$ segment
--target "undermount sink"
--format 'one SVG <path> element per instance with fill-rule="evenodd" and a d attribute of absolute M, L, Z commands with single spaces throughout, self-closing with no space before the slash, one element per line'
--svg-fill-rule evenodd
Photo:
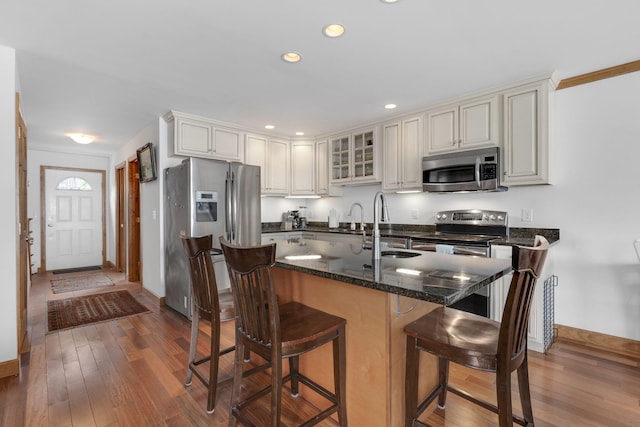
<path fill-rule="evenodd" d="M 382 251 L 380 255 L 384 257 L 403 258 L 410 258 L 415 257 L 420 255 L 422 254 L 417 252 L 397 251 Z"/>

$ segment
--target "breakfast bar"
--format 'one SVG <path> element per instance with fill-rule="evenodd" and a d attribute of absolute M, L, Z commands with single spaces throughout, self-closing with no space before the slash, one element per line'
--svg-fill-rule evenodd
<path fill-rule="evenodd" d="M 507 260 L 399 250 L 383 251 L 381 260 L 372 260 L 371 251 L 354 244 L 300 239 L 278 241 L 274 276 L 280 302 L 296 301 L 347 319 L 347 412 L 350 425 L 385 426 L 402 426 L 404 416 L 404 377 L 405 345 L 404 326 L 440 305 L 449 305 L 488 285 L 511 271 L 511 263 Z M 322 385 L 332 390 L 331 346 L 326 346 L 301 358 L 301 369 Z M 422 394 L 435 385 L 437 360 L 429 355 L 421 355 L 420 389 Z M 325 403 L 302 389 L 303 397 L 320 406 Z"/>

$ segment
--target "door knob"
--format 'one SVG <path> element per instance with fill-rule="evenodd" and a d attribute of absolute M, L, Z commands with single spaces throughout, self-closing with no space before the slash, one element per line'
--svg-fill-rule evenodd
<path fill-rule="evenodd" d="M 53 224 L 48 223 L 47 226 L 47 227 L 51 227 L 49 228 L 53 227 Z"/>

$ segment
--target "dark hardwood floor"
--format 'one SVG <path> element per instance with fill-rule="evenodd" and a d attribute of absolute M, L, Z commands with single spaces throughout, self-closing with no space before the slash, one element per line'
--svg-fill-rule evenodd
<path fill-rule="evenodd" d="M 136 284 L 126 283 L 123 274 L 107 271 L 117 286 L 97 290 L 52 294 L 49 281 L 51 274 L 34 274 L 29 303 L 30 351 L 22 356 L 22 376 L 0 379 L 0 426 L 227 426 L 230 383 L 220 387 L 215 414 L 209 415 L 205 413 L 206 390 L 196 379 L 189 388 L 183 385 L 187 355 L 190 323 L 167 307 L 160 307 Z M 556 342 L 547 355 L 530 352 L 529 360 L 534 414 L 537 426 L 640 426 L 640 360 L 565 342 Z M 148 313 L 54 333 L 46 334 L 46 300 L 114 290 L 127 289 L 150 309 Z M 494 426 L 498 423 L 495 415 L 450 394 L 446 411 L 437 410 L 420 418 L 433 426 Z M 495 401 L 493 375 L 451 365 L 451 382 L 489 400 Z M 316 410 L 301 398 L 295 399 L 285 393 L 283 424 L 294 426 Z M 255 404 L 254 415 L 258 424 L 265 424 L 269 407 L 268 396 Z M 223 331 L 223 345 L 230 344 L 233 337 L 233 322 L 226 322 Z M 222 360 L 222 376 L 229 376 L 232 358 L 230 354 Z M 262 387 L 267 377 L 261 376 L 246 387 Z M 208 332 L 204 326 L 200 342 L 205 352 Z M 514 398 L 517 403 L 517 384 L 514 376 Z M 333 425 L 327 421 L 322 426 Z"/>

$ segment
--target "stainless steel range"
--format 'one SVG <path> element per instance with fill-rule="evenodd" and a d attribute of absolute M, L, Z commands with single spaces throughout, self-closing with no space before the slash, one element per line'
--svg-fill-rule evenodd
<path fill-rule="evenodd" d="M 411 237 L 410 248 L 416 250 L 431 251 L 459 255 L 469 255 L 483 257 L 490 257 L 491 242 L 508 237 L 508 212 L 483 210 L 453 210 L 436 213 L 435 232 Z M 452 305 L 452 307 L 487 317 L 490 317 L 491 295 L 490 287 L 486 287 L 480 291 Z"/>
<path fill-rule="evenodd" d="M 507 212 L 483 210 L 451 210 L 436 213 L 435 232 L 411 237 L 411 249 L 418 250 L 439 252 L 463 255 L 470 255 L 490 257 L 490 242 L 508 237 Z"/>

